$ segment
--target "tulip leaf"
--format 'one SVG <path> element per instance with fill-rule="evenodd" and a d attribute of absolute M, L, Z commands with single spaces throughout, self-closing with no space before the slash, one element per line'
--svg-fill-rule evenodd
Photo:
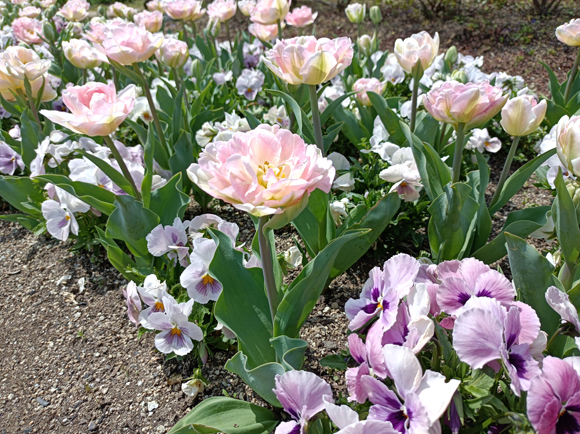
<path fill-rule="evenodd" d="M 296 119 L 296 123 L 298 130 L 298 134 L 302 137 L 303 131 L 303 122 L 302 115 L 303 111 L 295 100 L 288 94 L 284 92 L 278 90 L 270 89 L 265 91 L 267 94 L 271 94 L 279 97 L 286 101 L 292 110 Z"/>
<path fill-rule="evenodd" d="M 273 431 L 279 421 L 278 417 L 271 411 L 263 407 L 244 401 L 226 397 L 212 397 L 203 401 L 199 404 L 173 427 L 168 434 L 211 434 L 215 433 L 236 434 L 267 434 Z"/>
<path fill-rule="evenodd" d="M 561 90 L 562 86 L 559 82 L 555 74 L 551 68 L 543 62 L 539 63 L 547 70 L 549 77 L 549 86 L 550 92 L 552 96 L 553 101 L 558 105 L 563 106 L 564 104 L 564 100 L 563 95 Z"/>
<path fill-rule="evenodd" d="M 332 144 L 342 129 L 344 123 L 340 122 L 332 125 L 326 131 L 326 135 L 323 136 L 323 140 L 325 153 L 326 155 Z"/>
<path fill-rule="evenodd" d="M 366 92 L 373 106 L 380 118 L 389 134 L 389 141 L 398 145 L 403 145 L 408 138 L 402 129 L 402 124 L 399 118 L 391 108 L 389 108 L 387 101 L 380 95 L 374 92 Z"/>
<path fill-rule="evenodd" d="M 239 350 L 243 352 L 248 359 L 248 364 L 253 368 L 276 360 L 275 352 L 269 341 L 272 337 L 272 320 L 268 300 L 265 292 L 263 274 L 260 268 L 245 268 L 243 262 L 243 253 L 233 248 L 231 239 L 227 235 L 215 230 L 210 230 L 211 235 L 218 245 L 216 252 L 210 266 L 210 272 L 223 285 L 223 291 L 215 305 L 215 314 L 219 321 L 235 333 L 238 339 Z"/>
<path fill-rule="evenodd" d="M 129 181 L 125 178 L 123 174 L 117 170 L 111 165 L 102 159 L 84 150 L 80 149 L 76 151 L 78 152 L 89 160 L 93 163 L 107 176 L 119 187 L 128 194 L 132 196 L 134 195 L 133 189 Z"/>
<path fill-rule="evenodd" d="M 552 210 L 552 216 L 563 257 L 566 263 L 573 264 L 577 262 L 580 255 L 580 230 L 575 206 L 566 187 L 561 170 L 559 170 L 555 180 L 555 186 L 557 191 L 557 195 L 553 203 Z"/>
<path fill-rule="evenodd" d="M 431 215 L 428 228 L 429 241 L 433 257 L 437 259 L 438 263 L 445 260 L 461 259 L 469 243 L 469 239 L 475 223 L 475 218 L 479 205 L 470 195 L 472 188 L 462 182 L 451 185 L 446 185 L 442 194 L 433 201 L 428 210 Z"/>
<path fill-rule="evenodd" d="M 177 173 L 161 188 L 152 191 L 150 209 L 159 216 L 160 223 L 164 225 L 169 225 L 173 224 L 174 219 L 178 217 L 182 219 L 187 208 L 190 202 L 190 197 L 181 190 L 181 173 Z"/>
<path fill-rule="evenodd" d="M 551 100 L 547 100 L 547 109 L 544 121 L 548 125 L 549 129 L 556 125 L 562 117 L 570 114 L 565 108 L 557 104 Z"/>
<path fill-rule="evenodd" d="M 29 202 L 39 205 L 46 200 L 43 191 L 38 184 L 28 177 L 4 176 L 0 176 L 0 196 L 13 207 L 27 214 L 40 219 L 44 219 L 41 211 L 26 205 Z"/>
<path fill-rule="evenodd" d="M 173 174 L 181 173 L 182 175 L 181 181 L 183 186 L 182 191 L 186 193 L 189 193 L 192 187 L 192 183 L 187 174 L 187 170 L 191 164 L 196 161 L 194 147 L 189 134 L 184 131 L 179 138 L 174 144 L 174 152 L 169 161 L 169 165 Z"/>
<path fill-rule="evenodd" d="M 8 132 L 2 130 L 1 132 L 4 140 L 14 151 L 20 154 L 21 150 L 21 142 L 14 139 L 10 136 Z"/>
<path fill-rule="evenodd" d="M 514 285 L 518 294 L 519 300 L 531 306 L 537 313 L 541 323 L 541 329 L 551 337 L 560 325 L 560 317 L 548 304 L 545 298 L 545 292 L 551 286 L 561 287 L 560 281 L 553 275 L 554 266 L 532 246 L 528 244 L 522 239 L 509 233 L 505 234 L 510 267 Z M 563 348 L 565 339 L 562 335 L 549 349 L 552 354 L 555 349 L 555 354 Z"/>
<path fill-rule="evenodd" d="M 436 120 L 426 111 L 418 111 L 416 118 L 416 126 L 414 134 L 423 142 L 426 142 L 430 144 L 435 144 L 439 138 L 440 134 L 440 123 Z"/>
<path fill-rule="evenodd" d="M 279 305 L 275 318 L 274 331 L 275 337 L 284 335 L 293 338 L 299 337 L 300 329 L 312 311 L 324 288 L 340 249 L 357 238 L 366 234 L 370 230 L 349 230 L 339 237 L 333 240 L 309 263 L 303 269 L 299 275 L 290 285 Z"/>
<path fill-rule="evenodd" d="M 270 343 L 275 349 L 278 359 L 286 370 L 286 371 L 293 370 L 301 370 L 304 363 L 304 355 L 308 346 L 307 342 L 301 339 L 293 339 L 286 336 L 280 336 L 270 339 Z"/>
<path fill-rule="evenodd" d="M 544 206 L 540 207 L 533 207 L 515 211 L 509 214 L 502 230 L 494 239 L 474 252 L 472 256 L 482 261 L 487 264 L 491 264 L 501 259 L 507 255 L 505 234 L 506 232 L 524 239 L 537 230 L 543 227 L 547 222 L 547 215 L 550 210 L 550 206 Z"/>
<path fill-rule="evenodd" d="M 539 155 L 518 169 L 507 179 L 497 200 L 489 208 L 490 217 L 492 216 L 506 204 L 522 187 L 525 183 L 540 166 L 547 160 L 556 153 L 556 149 L 552 149 Z"/>
<path fill-rule="evenodd" d="M 27 215 L 21 214 L 9 214 L 5 215 L 0 215 L 0 220 L 12 222 L 21 224 L 22 226 L 31 231 L 33 231 L 39 226 L 40 222 L 39 220 L 33 217 Z"/>
<path fill-rule="evenodd" d="M 490 171 L 489 167 L 482 154 L 475 150 L 479 171 L 468 174 L 468 181 L 472 189 L 473 196 L 479 205 L 475 229 L 476 229 L 473 239 L 473 243 L 469 250 L 473 252 L 483 247 L 487 242 L 492 229 L 492 222 L 487 207 L 485 193 L 487 187 L 489 183 Z"/>
<path fill-rule="evenodd" d="M 309 255 L 314 258 L 326 245 L 328 241 L 326 228 L 327 224 L 327 216 L 329 203 L 328 194 L 317 189 L 310 194 L 306 208 L 296 217 L 292 221 L 292 223 L 299 233 L 304 242 Z"/>
<path fill-rule="evenodd" d="M 184 98 L 184 91 L 186 87 L 182 86 L 177 95 L 174 102 L 173 116 L 171 128 L 172 128 L 172 143 L 176 143 L 180 136 L 183 123 L 184 109 L 183 110 Z"/>
<path fill-rule="evenodd" d="M 116 208 L 110 216 L 107 223 L 106 234 L 107 237 L 124 241 L 134 254 L 143 258 L 151 258 L 147 248 L 146 236 L 159 224 L 159 217 L 153 212 L 143 207 L 143 204 L 131 196 L 117 196 L 114 204 Z"/>
<path fill-rule="evenodd" d="M 147 208 L 151 207 L 150 206 L 153 172 L 153 163 L 155 144 L 155 136 L 153 132 L 153 128 L 149 128 L 147 136 L 147 141 L 144 148 L 145 175 L 141 184 L 141 193 L 143 205 Z"/>
<path fill-rule="evenodd" d="M 332 116 L 337 107 L 341 105 L 344 100 L 357 93 L 358 92 L 350 92 L 341 96 L 334 100 L 327 99 L 329 103 L 325 110 L 320 116 L 321 124 L 324 125 Z"/>
<path fill-rule="evenodd" d="M 333 117 L 336 122 L 343 122 L 344 124 L 342 131 L 343 133 L 352 144 L 358 147 L 359 145 L 365 137 L 369 138 L 369 134 L 360 126 L 358 121 L 355 116 L 350 110 L 346 110 L 339 104 L 334 110 Z"/>
<path fill-rule="evenodd" d="M 251 129 L 254 129 L 258 127 L 261 123 L 254 115 L 247 111 L 240 109 L 241 112 L 244 117 L 248 122 L 249 125 Z"/>

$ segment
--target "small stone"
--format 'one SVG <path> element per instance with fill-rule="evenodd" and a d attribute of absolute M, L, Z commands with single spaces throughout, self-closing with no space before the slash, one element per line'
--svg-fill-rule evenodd
<path fill-rule="evenodd" d="M 328 306 L 325 306 L 327 307 L 324 307 L 323 312 L 323 313 L 327 313 L 332 309 Z"/>
<path fill-rule="evenodd" d="M 98 427 L 95 422 L 90 422 L 89 427 L 88 425 L 88 430 L 92 432 L 97 431 L 98 429 Z"/>
<path fill-rule="evenodd" d="M 83 277 L 79 279 L 78 279 L 77 283 L 79 288 L 79 293 L 83 293 L 83 292 L 85 288 L 85 278 Z"/>
<path fill-rule="evenodd" d="M 143 385 L 143 381 L 139 380 L 137 383 L 137 386 L 142 386 Z"/>
<path fill-rule="evenodd" d="M 70 275 L 63 275 L 57 282 L 56 284 L 59 285 L 63 284 L 69 280 L 70 280 L 72 276 Z"/>
<path fill-rule="evenodd" d="M 37 402 L 43 407 L 47 407 L 50 403 L 47 401 L 39 397 L 37 397 Z"/>
<path fill-rule="evenodd" d="M 158 403 L 155 401 L 151 401 L 147 403 L 147 408 L 149 412 L 150 412 L 159 407 Z"/>
<path fill-rule="evenodd" d="M 323 344 L 326 348 L 331 349 L 337 349 L 338 347 L 337 343 L 332 341 L 323 341 Z"/>
<path fill-rule="evenodd" d="M 23 432 L 27 434 L 29 433 L 32 433 L 32 428 L 30 427 L 26 428 L 25 429 L 24 427 Z"/>
<path fill-rule="evenodd" d="M 331 305 L 331 308 L 334 309 L 338 309 L 339 307 L 338 303 L 337 302 L 333 302 Z"/>

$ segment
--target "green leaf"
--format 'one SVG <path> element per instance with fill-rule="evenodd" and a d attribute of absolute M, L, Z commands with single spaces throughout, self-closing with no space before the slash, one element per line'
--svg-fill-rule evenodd
<path fill-rule="evenodd" d="M 541 328 L 551 337 L 560 325 L 560 316 L 546 303 L 545 293 L 548 288 L 559 283 L 553 274 L 554 266 L 533 247 L 520 238 L 509 233 L 505 233 L 510 267 L 515 287 L 521 301 L 531 306 L 537 313 L 541 323 Z M 557 347 L 561 349 L 564 343 L 560 345 L 552 344 L 550 351 Z"/>
<path fill-rule="evenodd" d="M 176 173 L 180 172 L 182 176 L 181 180 L 182 180 L 183 187 L 182 191 L 188 193 L 191 189 L 192 184 L 187 174 L 187 170 L 190 165 L 196 161 L 194 153 L 194 146 L 188 133 L 184 132 L 174 144 L 174 153 L 170 159 L 169 163 L 172 173 L 176 174 Z"/>
<path fill-rule="evenodd" d="M 141 187 L 141 193 L 143 205 L 147 208 L 151 207 L 150 206 L 152 185 L 154 152 L 156 145 L 154 132 L 152 127 L 148 131 L 147 140 L 144 151 L 145 175 L 142 182 Z"/>
<path fill-rule="evenodd" d="M 102 159 L 94 155 L 83 150 L 76 150 L 96 165 L 100 169 L 119 187 L 129 195 L 134 196 L 133 188 L 129 182 L 124 176 L 124 175 Z"/>
<path fill-rule="evenodd" d="M 174 219 L 178 217 L 182 219 L 187 208 L 190 202 L 190 197 L 181 191 L 181 173 L 177 173 L 162 187 L 151 192 L 151 201 L 150 208 L 159 218 L 161 224 L 165 225 L 169 225 L 173 224 Z"/>
<path fill-rule="evenodd" d="M 338 253 L 343 246 L 368 232 L 359 230 L 355 231 L 349 231 L 331 242 L 305 267 L 289 287 L 280 303 L 275 317 L 274 336 L 280 336 L 284 335 L 294 339 L 298 337 L 302 326 L 310 314 L 321 294 Z"/>
<path fill-rule="evenodd" d="M 211 434 L 215 433 L 236 434 L 268 434 L 273 431 L 278 423 L 278 418 L 272 411 L 248 402 L 225 397 L 212 397 L 203 401 L 175 425 L 167 434 Z"/>
<path fill-rule="evenodd" d="M 358 92 L 350 92 L 337 98 L 336 100 L 330 101 L 328 105 L 324 111 L 320 116 L 321 125 L 324 125 L 332 116 L 337 107 L 341 105 L 344 100 L 357 93 Z"/>
<path fill-rule="evenodd" d="M 338 354 L 333 355 L 329 355 L 322 358 L 319 362 L 320 365 L 329 368 L 343 371 L 347 369 L 348 366 L 344 357 Z"/>
<path fill-rule="evenodd" d="M 339 123 L 334 124 L 326 130 L 326 135 L 323 136 L 323 141 L 324 145 L 325 153 L 328 153 L 328 151 L 333 143 L 340 132 L 344 124 L 343 122 L 339 122 Z"/>
<path fill-rule="evenodd" d="M 399 118 L 392 109 L 390 109 L 385 98 L 378 94 L 373 92 L 366 92 L 369 98 L 378 115 L 383 123 L 389 134 L 389 141 L 398 145 L 403 145 L 407 139 L 402 128 L 402 124 Z"/>
<path fill-rule="evenodd" d="M 40 221 L 33 217 L 27 215 L 21 214 L 9 214 L 5 215 L 0 215 L 0 220 L 8 221 L 21 224 L 25 228 L 32 231 L 39 225 Z"/>
<path fill-rule="evenodd" d="M 479 170 L 477 173 L 477 177 L 472 178 L 477 181 L 476 185 L 471 185 L 473 194 L 475 192 L 475 199 L 479 205 L 475 229 L 476 229 L 473 241 L 473 244 L 470 249 L 472 252 L 481 248 L 486 245 L 492 229 L 492 222 L 487 207 L 485 193 L 487 187 L 489 183 L 490 171 L 488 164 L 482 154 L 476 150 L 476 154 Z M 468 174 L 468 179 L 470 178 Z"/>
<path fill-rule="evenodd" d="M 8 101 L 1 95 L 0 96 L 0 102 L 2 107 L 12 115 L 17 116 L 15 117 L 20 117 L 22 113 L 21 109 L 15 105 L 15 104 Z"/>
<path fill-rule="evenodd" d="M 172 142 L 176 143 L 180 136 L 183 123 L 183 103 L 185 87 L 182 86 L 177 95 L 174 102 L 173 117 L 172 122 Z"/>
<path fill-rule="evenodd" d="M 174 104 L 175 104 L 174 100 L 167 89 L 161 85 L 157 87 L 155 98 L 159 104 L 160 109 L 170 117 L 173 117 Z"/>
<path fill-rule="evenodd" d="M 308 346 L 307 342 L 301 339 L 293 339 L 286 336 L 279 336 L 269 340 L 275 350 L 278 359 L 286 370 L 301 370 L 304 362 L 304 355 Z"/>
<path fill-rule="evenodd" d="M 471 189 L 468 185 L 461 183 L 444 186 L 445 192 L 435 199 L 428 209 L 431 217 L 428 228 L 430 246 L 434 257 L 439 262 L 446 260 L 461 259 L 469 240 L 469 235 L 474 224 L 474 219 L 479 207 L 478 203 L 470 196 Z"/>
<path fill-rule="evenodd" d="M 515 171 L 506 181 L 503 187 L 500 195 L 496 202 L 491 206 L 489 208 L 490 215 L 492 216 L 508 202 L 522 187 L 535 171 L 538 168 L 548 159 L 556 153 L 556 149 L 552 149 L 540 155 L 539 155 Z"/>
<path fill-rule="evenodd" d="M 36 218 L 44 220 L 41 212 L 25 205 L 28 201 L 39 205 L 46 200 L 43 191 L 38 184 L 28 177 L 4 176 L 0 176 L 0 196 L 13 207 Z"/>
<path fill-rule="evenodd" d="M 210 81 L 206 87 L 201 93 L 197 99 L 194 102 L 190 110 L 190 113 L 200 113 L 203 106 L 203 103 L 205 99 L 209 94 L 211 90 L 213 85 L 213 81 Z M 198 131 L 193 129 L 192 129 L 192 131 Z"/>
<path fill-rule="evenodd" d="M 566 263 L 575 264 L 578 260 L 580 253 L 580 230 L 575 206 L 566 187 L 561 170 L 559 170 L 555 180 L 555 186 L 557 191 L 557 195 L 553 203 L 552 210 L 552 216 L 563 257 Z"/>
<path fill-rule="evenodd" d="M 146 259 L 151 257 L 148 251 L 146 237 L 160 222 L 159 217 L 153 212 L 143 207 L 143 204 L 131 196 L 117 196 L 114 204 L 116 208 L 110 216 L 107 223 L 106 232 L 107 237 L 120 240 L 125 241 L 132 250 L 134 254 Z"/>
<path fill-rule="evenodd" d="M 137 264 L 130 258 L 128 254 L 123 251 L 114 240 L 106 236 L 105 232 L 101 228 L 97 226 L 96 229 L 99 235 L 97 239 L 104 248 L 106 249 L 109 262 L 129 281 L 134 280 L 136 276 L 128 270 L 137 268 Z"/>
<path fill-rule="evenodd" d="M 21 154 L 23 161 L 27 167 L 30 167 L 30 163 L 37 157 L 36 150 L 44 138 L 39 126 L 33 118 L 30 109 L 26 108 L 23 112 L 21 118 L 21 143 L 22 149 Z"/>
<path fill-rule="evenodd" d="M 326 238 L 326 223 L 329 201 L 328 194 L 317 189 L 309 195 L 307 207 L 296 217 L 293 219 L 292 223 L 299 233 L 304 242 L 309 255 L 314 257 L 324 248 L 328 241 Z"/>
<path fill-rule="evenodd" d="M 559 122 L 559 121 L 563 116 L 572 114 L 563 107 L 557 104 L 551 100 L 547 100 L 547 108 L 546 115 L 544 121 L 550 129 Z"/>
<path fill-rule="evenodd" d="M 440 129 L 440 125 L 439 121 L 435 120 L 427 111 L 422 111 L 417 112 L 416 122 L 416 126 L 414 134 L 423 142 L 426 142 L 430 144 L 435 144 L 439 137 L 441 132 Z"/>
<path fill-rule="evenodd" d="M 365 137 L 369 139 L 370 134 L 360 126 L 358 121 L 355 116 L 350 110 L 346 110 L 340 105 L 334 108 L 333 117 L 337 123 L 344 123 L 342 130 L 342 132 L 353 145 L 358 146 Z"/>
<path fill-rule="evenodd" d="M 200 129 L 205 122 L 210 122 L 214 121 L 218 119 L 224 119 L 224 108 L 220 108 L 215 110 L 208 110 L 201 113 L 194 117 L 192 123 L 191 127 L 191 131 L 195 133 Z"/>
<path fill-rule="evenodd" d="M 544 66 L 547 71 L 549 76 L 549 87 L 552 98 L 556 104 L 561 106 L 564 105 L 564 101 L 563 94 L 561 90 L 561 86 L 555 74 L 551 68 L 543 62 L 539 63 Z"/>
<path fill-rule="evenodd" d="M 292 110 L 296 119 L 296 124 L 298 128 L 298 134 L 302 136 L 303 132 L 303 127 L 302 110 L 298 104 L 289 94 L 280 91 L 278 90 L 271 89 L 264 91 L 268 94 L 271 94 L 279 97 L 285 100 Z"/>
<path fill-rule="evenodd" d="M 223 285 L 223 291 L 215 305 L 215 314 L 219 321 L 235 333 L 238 339 L 239 350 L 247 356 L 249 365 L 253 368 L 276 360 L 276 354 L 269 341 L 272 337 L 272 320 L 268 300 L 265 292 L 263 274 L 260 268 L 246 269 L 243 264 L 243 253 L 233 248 L 230 238 L 218 231 L 211 230 L 212 236 L 218 245 L 216 252 L 210 266 L 210 272 Z"/>
<path fill-rule="evenodd" d="M 365 234 L 355 239 L 347 245 L 343 246 L 335 260 L 329 278 L 334 279 L 343 273 L 359 260 L 365 254 L 387 227 L 398 210 L 400 206 L 400 199 L 397 193 L 394 192 L 389 194 L 379 201 L 376 205 L 372 207 L 360 221 L 349 228 L 349 230 L 367 230 Z"/>
<path fill-rule="evenodd" d="M 261 123 L 254 115 L 247 111 L 243 110 L 240 109 L 240 110 L 242 114 L 246 119 L 251 129 L 254 129 L 258 127 Z"/>

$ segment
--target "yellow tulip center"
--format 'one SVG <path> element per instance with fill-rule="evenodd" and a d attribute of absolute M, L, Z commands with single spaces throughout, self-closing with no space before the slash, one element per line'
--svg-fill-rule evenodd
<path fill-rule="evenodd" d="M 265 161 L 263 165 L 259 165 L 257 173 L 258 183 L 265 188 L 268 188 L 268 182 L 264 178 L 268 171 L 272 169 L 277 180 L 286 178 L 286 174 L 284 172 L 284 167 L 287 165 L 275 166 L 271 165 L 268 161 Z"/>

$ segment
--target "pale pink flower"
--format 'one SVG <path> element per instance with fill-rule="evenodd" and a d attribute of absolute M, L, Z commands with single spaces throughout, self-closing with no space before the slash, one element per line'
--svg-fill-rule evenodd
<path fill-rule="evenodd" d="M 95 44 L 101 44 L 106 36 L 107 29 L 107 25 L 99 22 L 91 22 L 89 30 L 85 32 L 85 36 L 87 39 Z"/>
<path fill-rule="evenodd" d="M 238 3 L 238 8 L 242 13 L 242 14 L 246 16 L 250 16 L 256 6 L 256 0 L 239 0 Z"/>
<path fill-rule="evenodd" d="M 84 20 L 88 15 L 90 5 L 87 1 L 83 0 L 70 0 L 59 10 L 58 14 L 67 20 L 77 22 Z"/>
<path fill-rule="evenodd" d="M 380 82 L 377 78 L 361 78 L 354 83 L 352 90 L 358 92 L 356 95 L 357 100 L 363 105 L 368 106 L 372 105 L 370 100 L 367 94 L 368 90 L 374 92 L 380 95 L 382 94 L 384 88 L 384 84 Z"/>
<path fill-rule="evenodd" d="M 335 175 L 335 170 L 330 160 L 323 158 L 319 149 L 313 145 L 307 145 L 299 136 L 277 126 L 261 125 L 254 130 L 244 133 L 237 133 L 227 142 L 209 143 L 200 155 L 198 162 L 191 165 L 186 172 L 191 180 L 207 193 L 257 217 L 283 213 L 290 208 L 299 207 L 303 197 L 308 195 L 317 188 L 325 192 L 329 192 Z"/>
<path fill-rule="evenodd" d="M 146 3 L 146 8 L 150 11 L 158 11 L 163 12 L 165 7 L 165 5 L 163 1 L 159 0 L 152 0 Z"/>
<path fill-rule="evenodd" d="M 272 25 L 263 25 L 255 23 L 251 23 L 249 27 L 249 33 L 253 35 L 262 41 L 270 41 L 278 37 L 278 27 L 276 24 Z"/>
<path fill-rule="evenodd" d="M 175 20 L 196 21 L 202 17 L 205 14 L 206 10 L 202 8 L 202 2 L 195 0 L 175 0 L 177 1 L 170 2 L 165 5 L 165 11 L 171 18 Z"/>
<path fill-rule="evenodd" d="M 106 54 L 108 58 L 122 65 L 130 65 L 144 61 L 151 57 L 163 43 L 163 36 L 160 34 L 153 34 L 143 28 L 131 23 L 122 23 L 109 27 L 105 34 L 105 39 L 101 42 L 102 51 Z"/>
<path fill-rule="evenodd" d="M 573 19 L 568 23 L 564 24 L 560 26 L 556 29 L 556 35 L 558 39 L 563 43 L 570 46 L 580 46 L 580 19 Z"/>
<path fill-rule="evenodd" d="M 275 24 L 279 21 L 284 20 L 289 11 L 291 3 L 291 0 L 259 0 L 256 7 L 252 12 L 251 19 L 253 22 L 264 25 L 270 25 Z"/>
<path fill-rule="evenodd" d="M 156 57 L 165 65 L 171 68 L 180 68 L 184 66 L 189 57 L 189 52 L 187 43 L 183 41 L 173 38 L 166 38 L 160 48 L 156 53 Z"/>
<path fill-rule="evenodd" d="M 556 147 L 558 156 L 563 165 L 569 170 L 573 172 L 576 176 L 580 176 L 580 116 L 572 116 L 571 118 L 567 116 L 563 116 L 558 123 L 556 129 Z"/>
<path fill-rule="evenodd" d="M 484 124 L 496 115 L 506 103 L 508 96 L 503 95 L 501 88 L 490 85 L 488 81 L 463 84 L 456 81 L 450 81 L 430 91 L 422 101 L 427 110 L 436 120 L 456 126 L 460 123 L 466 124 L 467 130 Z"/>
<path fill-rule="evenodd" d="M 159 32 L 162 26 L 163 22 L 163 13 L 159 11 L 151 11 L 153 12 L 146 11 L 142 11 L 134 16 L 133 21 L 139 26 L 144 27 L 148 31 L 152 33 Z"/>
<path fill-rule="evenodd" d="M 402 68 L 407 72 L 411 73 L 414 66 L 419 62 L 422 64 L 423 70 L 426 70 L 433 62 L 439 51 L 439 36 L 437 32 L 433 38 L 426 32 L 423 31 L 404 40 L 400 39 L 395 40 L 394 52 Z"/>
<path fill-rule="evenodd" d="M 218 20 L 220 22 L 225 22 L 232 18 L 235 14 L 237 9 L 237 5 L 235 0 L 214 0 L 207 8 L 207 12 L 210 18 L 214 20 Z"/>
<path fill-rule="evenodd" d="M 83 86 L 73 86 L 63 90 L 63 101 L 70 113 L 58 111 L 40 110 L 42 114 L 54 123 L 61 125 L 77 133 L 92 136 L 104 136 L 112 134 L 132 111 L 135 103 L 135 85 L 130 85 L 117 94 L 114 83 L 107 84 L 95 82 L 90 82 Z"/>
<path fill-rule="evenodd" d="M 292 26 L 301 28 L 309 25 L 313 24 L 316 19 L 318 15 L 318 12 L 313 13 L 312 9 L 307 6 L 301 6 L 303 7 L 293 9 L 293 11 L 287 14 L 285 19 L 288 24 Z"/>
<path fill-rule="evenodd" d="M 65 57 L 69 60 L 69 62 L 78 68 L 85 69 L 91 69 L 100 66 L 102 62 L 108 63 L 107 57 L 101 52 L 95 48 L 87 41 L 79 39 L 72 39 L 69 41 L 63 41 L 62 46 Z"/>
<path fill-rule="evenodd" d="M 521 95 L 509 100 L 502 109 L 501 115 L 502 117 L 501 124 L 505 131 L 512 136 L 525 136 L 531 134 L 537 129 L 544 119 L 547 108 L 547 104 L 546 99 L 539 103 L 535 97 L 531 95 Z"/>
<path fill-rule="evenodd" d="M 12 22 L 12 30 L 16 38 L 20 41 L 30 45 L 42 43 L 43 42 L 41 38 L 43 34 L 42 27 L 42 23 L 38 20 L 25 17 L 22 17 L 17 19 Z"/>
<path fill-rule="evenodd" d="M 353 56 L 352 42 L 349 38 L 343 37 L 332 40 L 325 38 L 317 39 L 312 36 L 304 36 L 278 41 L 274 47 L 266 52 L 263 61 L 272 72 L 290 84 L 301 84 L 318 85 L 330 80 L 335 77 L 351 64 Z"/>
<path fill-rule="evenodd" d="M 32 6 L 28 6 L 26 7 L 25 7 L 19 11 L 19 16 L 21 17 L 36 18 L 40 15 L 41 11 L 41 9 L 37 7 Z"/>

